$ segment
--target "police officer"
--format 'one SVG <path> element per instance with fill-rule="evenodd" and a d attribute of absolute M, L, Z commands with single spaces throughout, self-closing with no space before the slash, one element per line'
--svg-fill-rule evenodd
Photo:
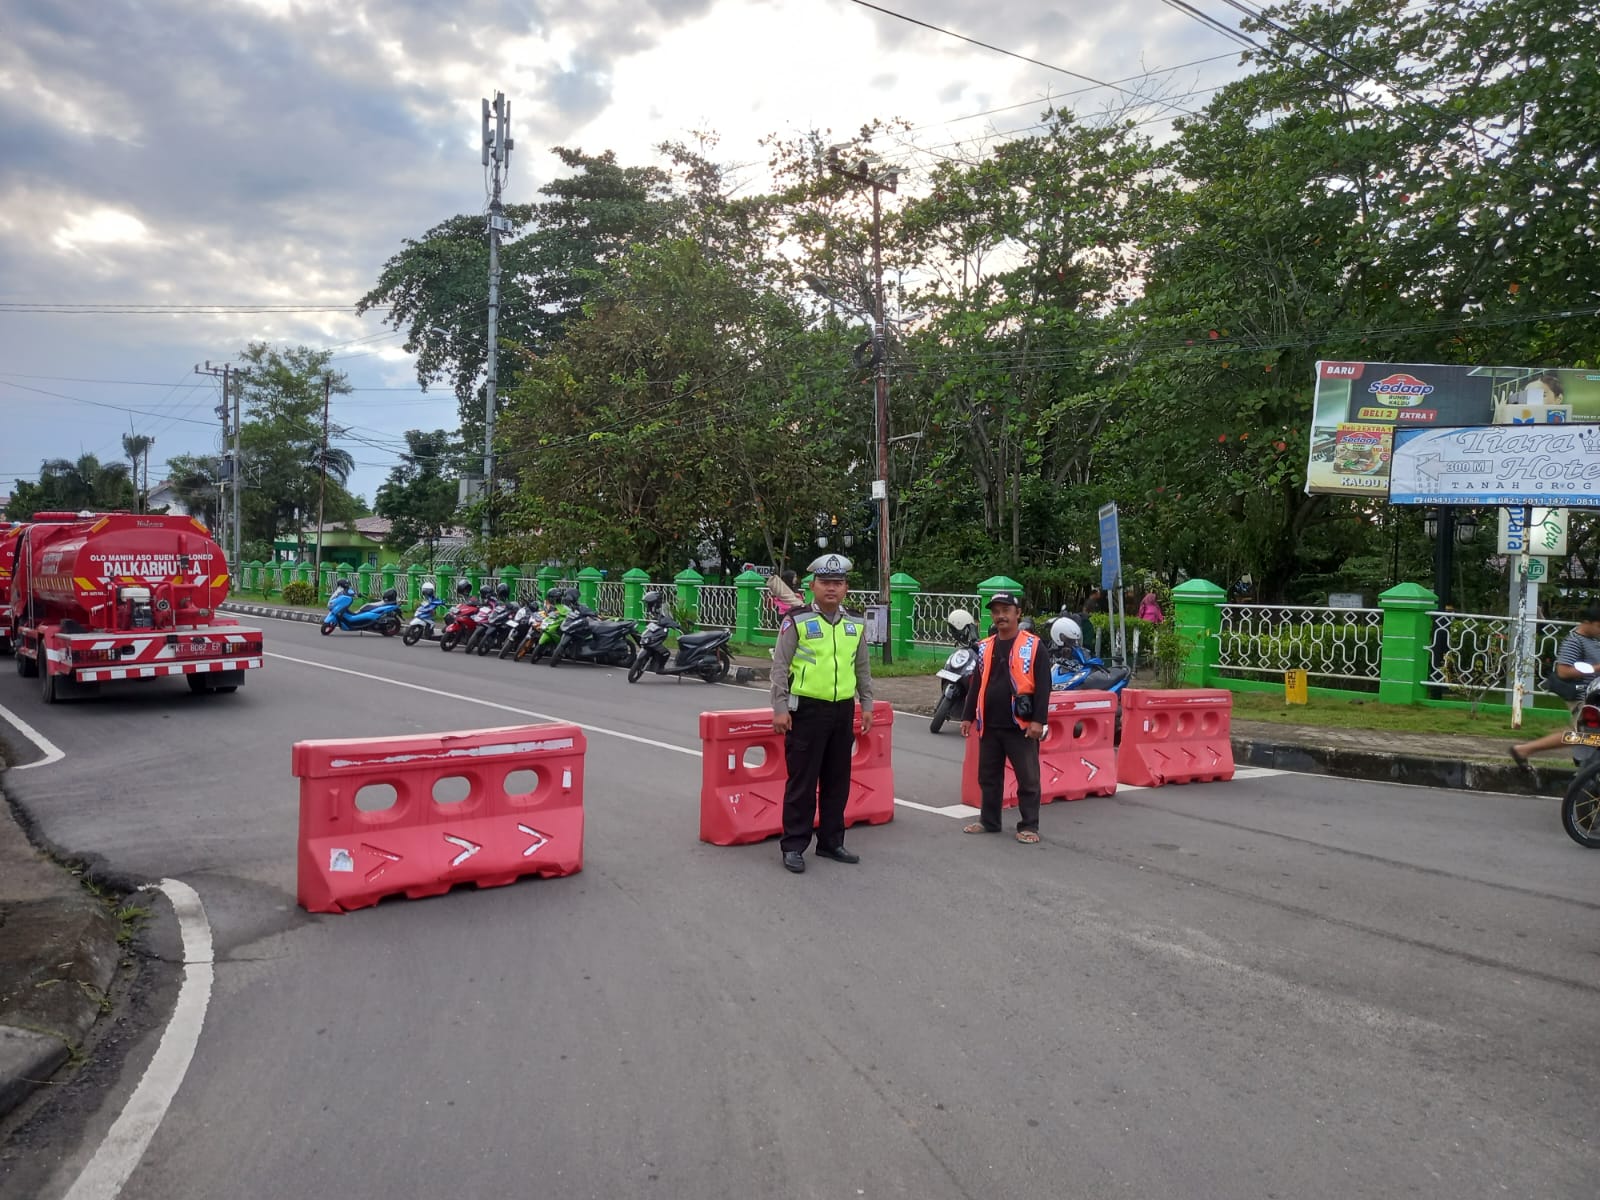
<path fill-rule="evenodd" d="M 855 703 L 861 703 L 861 729 L 866 732 L 872 725 L 872 695 L 869 656 L 863 617 L 843 610 L 850 559 L 830 553 L 811 563 L 813 602 L 791 610 L 782 620 L 773 657 L 771 692 L 775 731 L 784 733 L 788 776 L 784 799 L 782 857 L 784 868 L 797 874 L 805 871 L 804 851 L 810 846 L 815 818 L 818 855 L 843 863 L 858 863 L 860 857 L 844 848 L 844 814 L 849 792 Z"/>

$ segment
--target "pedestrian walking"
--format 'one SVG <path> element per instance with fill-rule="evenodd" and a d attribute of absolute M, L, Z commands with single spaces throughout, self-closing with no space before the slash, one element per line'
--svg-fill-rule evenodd
<path fill-rule="evenodd" d="M 1552 678 L 1544 686 L 1562 697 L 1574 713 L 1581 706 L 1584 686 L 1600 667 L 1600 605 L 1591 605 L 1584 610 L 1575 627 L 1560 644 L 1552 671 Z M 1562 747 L 1566 730 L 1558 730 L 1532 741 L 1511 745 L 1509 755 L 1518 766 L 1527 768 L 1529 756 Z"/>
<path fill-rule="evenodd" d="M 965 834 L 1000 833 L 1005 765 L 1009 761 L 1017 781 L 1019 813 L 1015 840 L 1027 844 L 1039 843 L 1040 777 L 1039 750 L 1050 693 L 1041 640 L 1033 633 L 1019 629 L 1021 606 L 1016 594 L 1000 592 L 988 601 L 994 632 L 978 646 L 977 687 L 969 687 L 961 727 L 962 737 L 978 734 L 978 777 L 981 793 L 980 820 L 964 827 Z"/>
<path fill-rule="evenodd" d="M 785 735 L 787 778 L 783 808 L 782 862 L 786 869 L 796 874 L 805 872 L 804 853 L 811 843 L 815 823 L 816 855 L 842 863 L 859 863 L 859 856 L 844 848 L 844 813 L 849 794 L 856 704 L 859 700 L 863 733 L 872 725 L 872 684 L 864 618 L 843 609 L 851 560 L 839 554 L 827 554 L 811 563 L 813 601 L 791 610 L 781 622 L 773 659 L 771 691 L 774 730 Z"/>
<path fill-rule="evenodd" d="M 1153 589 L 1146 592 L 1140 602 L 1137 615 L 1140 620 L 1160 624 L 1165 618 L 1156 593 Z"/>

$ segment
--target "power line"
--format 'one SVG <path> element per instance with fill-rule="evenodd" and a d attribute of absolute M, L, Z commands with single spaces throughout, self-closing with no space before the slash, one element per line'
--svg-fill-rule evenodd
<path fill-rule="evenodd" d="M 1196 8 L 1185 0 L 1162 0 L 1167 6 L 1190 17 L 1213 31 L 1218 32 L 1249 49 L 1260 51 L 1264 48 L 1247 36 Z"/>
<path fill-rule="evenodd" d="M 3 386 L 95 407 L 103 408 L 126 413 L 172 420 L 178 420 L 210 427 L 215 423 L 210 421 L 188 418 L 182 418 L 138 408 L 90 400 L 0 379 L 0 386 Z"/>
<path fill-rule="evenodd" d="M 1053 71 L 1075 78 L 1100 88 L 1108 88 L 1143 100 L 1139 94 L 1116 83 L 1106 81 L 1010 50 L 872 3 L 867 0 L 850 0 L 857 5 L 958 40 Z M 1186 110 L 1178 109 L 1186 115 L 1197 115 Z"/>

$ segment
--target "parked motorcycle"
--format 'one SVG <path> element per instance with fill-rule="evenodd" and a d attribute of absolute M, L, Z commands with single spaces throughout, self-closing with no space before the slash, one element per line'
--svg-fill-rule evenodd
<path fill-rule="evenodd" d="M 1125 665 L 1106 666 L 1102 660 L 1083 650 L 1081 626 L 1072 618 L 1063 616 L 1057 618 L 1050 626 L 1052 691 L 1092 690 L 1119 693 L 1127 686 L 1131 678 L 1131 669 Z"/>
<path fill-rule="evenodd" d="M 1564 735 L 1564 741 L 1572 748 L 1579 770 L 1567 787 L 1561 802 L 1561 823 L 1570 838 L 1586 848 L 1600 849 L 1600 754 L 1594 751 L 1600 744 L 1600 676 L 1595 676 L 1593 665 L 1585 663 L 1575 663 L 1576 670 L 1591 677 L 1584 686 L 1582 702 L 1575 715 L 1573 728 Z"/>
<path fill-rule="evenodd" d="M 431 584 L 424 584 L 422 599 L 407 626 L 403 635 L 403 641 L 408 646 L 413 646 L 423 639 L 436 640 L 439 635 L 436 626 L 436 620 L 444 606 L 443 602 L 435 595 Z"/>
<path fill-rule="evenodd" d="M 481 657 L 500 647 L 509 634 L 516 610 L 510 599 L 509 585 L 501 584 L 496 589 L 488 614 L 480 619 L 478 628 L 470 637 L 466 648 L 468 652 L 475 651 Z"/>
<path fill-rule="evenodd" d="M 567 593 L 561 589 L 553 589 L 547 594 L 546 605 L 535 617 L 523 650 L 519 652 L 519 657 L 526 656 L 528 663 L 535 663 L 552 654 L 561 637 L 561 627 L 573 610 L 567 599 Z"/>
<path fill-rule="evenodd" d="M 382 600 L 370 602 L 357 609 L 352 608 L 356 597 L 347 580 L 339 580 L 328 602 L 328 612 L 319 630 L 325 637 L 337 629 L 356 632 L 373 631 L 389 637 L 399 632 L 401 627 L 397 590 L 390 588 L 384 594 Z"/>
<path fill-rule="evenodd" d="M 968 610 L 957 608 L 948 615 L 947 624 L 957 648 L 949 656 L 937 676 L 942 681 L 940 698 L 929 724 L 930 733 L 938 734 L 948 719 L 961 713 L 978 659 L 976 648 L 979 640 L 977 621 Z"/>
<path fill-rule="evenodd" d="M 499 658 L 503 660 L 519 657 L 519 653 L 530 632 L 537 609 L 532 601 L 525 597 L 520 599 L 508 633 L 499 650 Z"/>
<path fill-rule="evenodd" d="M 583 661 L 625 668 L 631 667 L 635 660 L 639 634 L 634 621 L 603 621 L 588 606 L 578 605 L 560 625 L 560 637 L 551 653 L 551 667 L 558 667 L 564 660 Z"/>
<path fill-rule="evenodd" d="M 452 609 L 440 640 L 441 651 L 449 652 L 457 645 L 465 642 L 478 627 L 479 615 L 483 605 L 473 597 L 471 584 L 463 579 L 457 586 L 458 604 Z"/>
<path fill-rule="evenodd" d="M 647 624 L 637 652 L 627 676 L 629 683 L 637 683 L 647 670 L 657 675 L 677 676 L 694 675 L 715 684 L 728 676 L 733 660 L 727 648 L 732 634 L 719 629 L 685 634 L 681 626 L 663 611 L 661 593 L 651 590 L 643 595 Z M 678 631 L 679 636 L 675 654 L 668 650 L 667 639 L 671 631 Z"/>

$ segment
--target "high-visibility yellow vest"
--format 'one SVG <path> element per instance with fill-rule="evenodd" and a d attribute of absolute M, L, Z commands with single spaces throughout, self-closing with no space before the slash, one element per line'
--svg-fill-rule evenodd
<path fill-rule="evenodd" d="M 796 627 L 797 643 L 791 665 L 791 693 L 797 696 L 829 701 L 851 700 L 856 696 L 855 662 L 859 646 L 865 634 L 864 622 L 854 616 L 841 612 L 838 622 L 831 622 L 810 606 L 789 614 Z"/>

